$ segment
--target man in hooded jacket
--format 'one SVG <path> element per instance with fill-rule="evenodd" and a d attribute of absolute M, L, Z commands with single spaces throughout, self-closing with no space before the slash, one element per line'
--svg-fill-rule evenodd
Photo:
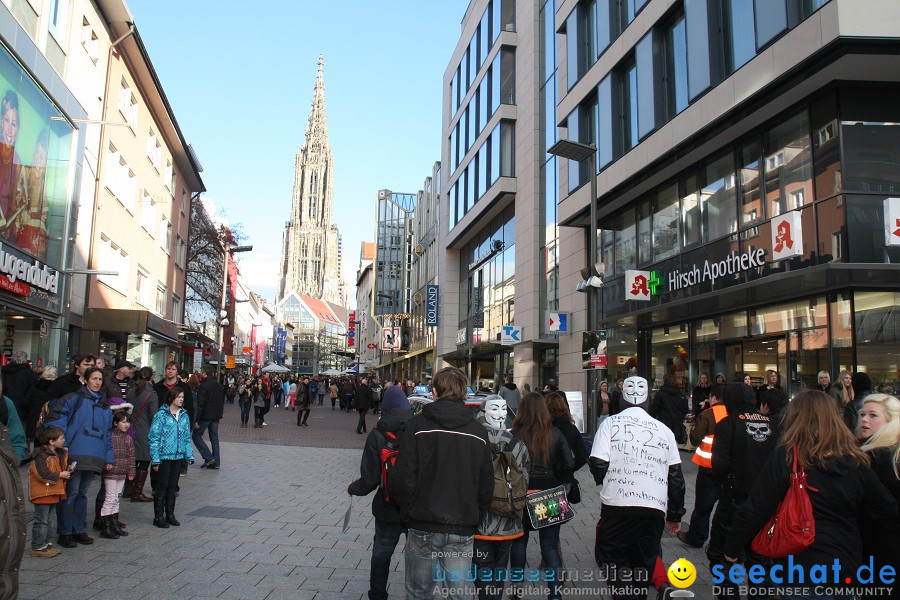
<path fill-rule="evenodd" d="M 377 489 L 372 504 L 372 510 L 375 521 L 375 531 L 371 560 L 369 600 L 379 600 L 388 598 L 387 589 L 391 558 L 401 535 L 406 533 L 406 527 L 401 518 L 399 506 L 391 500 L 388 490 L 384 488 L 382 467 L 385 453 L 396 449 L 412 414 L 411 407 L 403 390 L 397 386 L 392 386 L 385 394 L 382 404 L 382 415 L 375 427 L 368 434 L 360 466 L 360 478 L 348 485 L 348 494 L 359 496 L 365 496 Z"/>
<path fill-rule="evenodd" d="M 490 505 L 494 484 L 490 443 L 484 427 L 474 420 L 471 410 L 465 405 L 467 376 L 457 368 L 447 367 L 435 373 L 432 390 L 435 400 L 409 421 L 401 443 L 393 478 L 389 482 L 390 493 L 400 506 L 403 519 L 409 527 L 405 553 L 406 597 L 411 600 L 431 599 L 436 586 L 435 580 L 444 572 L 465 571 L 471 568 L 475 533 Z M 466 595 L 465 589 L 451 588 L 445 592 Z"/>
<path fill-rule="evenodd" d="M 498 393 L 506 402 L 508 411 L 509 410 L 514 417 L 518 411 L 518 408 L 521 397 L 521 393 L 514 382 L 511 374 L 504 377 L 504 385 L 499 389 Z"/>

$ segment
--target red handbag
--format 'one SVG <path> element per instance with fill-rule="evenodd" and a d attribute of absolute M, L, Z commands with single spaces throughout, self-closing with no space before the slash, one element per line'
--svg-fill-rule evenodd
<path fill-rule="evenodd" d="M 805 472 L 802 467 L 798 470 L 797 460 L 798 454 L 796 447 L 793 447 L 793 465 L 790 477 L 790 485 L 785 497 L 777 508 L 775 513 L 763 529 L 756 535 L 751 544 L 751 550 L 758 555 L 773 558 L 781 558 L 801 553 L 815 541 L 815 523 L 812 506 L 808 494 L 807 488 L 818 491 L 808 486 Z"/>

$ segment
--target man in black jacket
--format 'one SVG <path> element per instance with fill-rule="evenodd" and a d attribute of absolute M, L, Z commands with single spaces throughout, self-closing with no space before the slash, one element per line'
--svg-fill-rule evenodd
<path fill-rule="evenodd" d="M 350 484 L 347 492 L 352 495 L 364 496 L 378 489 L 373 499 L 372 510 L 375 521 L 375 531 L 371 562 L 369 600 L 379 600 L 388 598 L 387 589 L 391 558 L 401 535 L 406 533 L 406 527 L 401 518 L 399 507 L 392 501 L 388 492 L 384 487 L 382 477 L 384 460 L 388 461 L 385 472 L 390 472 L 391 464 L 387 454 L 397 449 L 403 437 L 407 422 L 412 416 L 411 407 L 403 390 L 394 385 L 385 394 L 382 406 L 382 416 L 367 438 L 360 466 L 360 478 Z"/>
<path fill-rule="evenodd" d="M 20 350 L 12 353 L 11 363 L 2 368 L 3 387 L 5 394 L 14 404 L 21 422 L 26 423 L 31 394 L 35 384 L 36 376 L 29 362 L 27 353 Z M 28 439 L 32 437 L 33 432 L 27 432 Z"/>
<path fill-rule="evenodd" d="M 359 387 L 357 388 L 353 403 L 353 407 L 358 411 L 359 417 L 356 433 L 361 434 L 367 432 L 365 417 L 372 402 L 372 391 L 368 384 L 368 380 L 363 378 Z"/>
<path fill-rule="evenodd" d="M 83 377 L 84 373 L 95 364 L 95 357 L 90 354 L 84 354 L 80 355 L 75 355 L 72 359 L 72 371 L 56 378 L 49 387 L 47 393 L 50 400 L 60 398 L 70 393 L 77 391 L 83 387 L 86 383 Z"/>
<path fill-rule="evenodd" d="M 194 444 L 205 461 L 200 468 L 218 469 L 220 465 L 220 456 L 218 430 L 218 426 L 224 411 L 225 391 L 222 385 L 216 380 L 214 370 L 210 369 L 205 373 L 197 391 L 197 421 L 194 425 L 192 436 Z M 208 428 L 212 452 L 207 446 L 203 438 L 203 434 Z"/>
<path fill-rule="evenodd" d="M 446 367 L 434 375 L 432 391 L 435 400 L 409 421 L 401 443 L 394 474 L 389 483 L 391 495 L 400 506 L 403 519 L 409 527 L 405 553 L 406 599 L 431 599 L 438 579 L 444 580 L 440 573 L 455 570 L 464 572 L 472 566 L 474 534 L 490 504 L 494 484 L 490 444 L 484 427 L 474 420 L 471 410 L 465 406 L 467 378 L 458 368 Z M 460 589 L 450 591 L 460 594 Z"/>
<path fill-rule="evenodd" d="M 726 384 L 722 394 L 728 416 L 716 424 L 712 449 L 712 474 L 719 484 L 718 502 L 712 521 L 709 543 L 706 551 L 711 568 L 721 564 L 727 571 L 731 565 L 725 558 L 724 547 L 727 535 L 740 506 L 747 498 L 763 466 L 776 448 L 780 432 L 780 420 L 773 415 L 765 414 L 756 407 L 756 400 L 752 387 L 743 383 Z M 741 598 L 738 589 L 723 582 L 716 600 Z M 746 553 L 747 570 L 754 564 L 768 565 L 770 561 L 753 553 L 748 549 Z"/>

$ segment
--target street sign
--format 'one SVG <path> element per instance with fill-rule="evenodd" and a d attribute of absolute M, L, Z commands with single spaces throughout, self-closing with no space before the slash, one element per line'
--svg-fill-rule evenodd
<path fill-rule="evenodd" d="M 548 331 L 553 332 L 568 333 L 568 313 L 548 312 Z"/>
<path fill-rule="evenodd" d="M 401 327 L 387 327 L 382 332 L 382 350 L 399 350 L 401 347 Z"/>
<path fill-rule="evenodd" d="M 501 345 L 513 345 L 523 341 L 522 331 L 523 327 L 509 326 L 503 326 L 500 341 Z"/>

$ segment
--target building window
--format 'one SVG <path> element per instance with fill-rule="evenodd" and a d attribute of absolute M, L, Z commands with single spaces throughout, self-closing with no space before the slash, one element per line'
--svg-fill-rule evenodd
<path fill-rule="evenodd" d="M 138 266 L 136 277 L 136 301 L 146 307 L 150 307 L 150 297 L 149 272 L 141 266 Z"/>
<path fill-rule="evenodd" d="M 763 219 L 763 208 L 760 193 L 760 146 L 758 140 L 754 139 L 742 145 L 740 150 L 739 157 L 741 167 L 740 176 L 741 220 L 741 226 L 752 225 Z"/>
<path fill-rule="evenodd" d="M 141 225 L 151 236 L 155 236 L 154 228 L 157 222 L 156 217 L 155 202 L 150 194 L 147 190 L 144 190 L 142 195 L 141 212 Z"/>
<path fill-rule="evenodd" d="M 166 297 L 167 287 L 160 281 L 157 286 L 156 293 L 156 313 L 164 318 L 166 315 Z"/>
<path fill-rule="evenodd" d="M 658 191 L 654 196 L 653 209 L 653 244 L 655 262 L 669 258 L 678 254 L 680 241 L 680 223 L 678 186 L 676 182 Z"/>
<path fill-rule="evenodd" d="M 183 269 L 186 267 L 186 244 L 183 238 L 178 234 L 176 234 L 176 265 Z"/>
<path fill-rule="evenodd" d="M 182 215 L 186 214 L 187 206 L 187 194 L 186 190 L 182 187 L 181 198 L 181 213 Z"/>
<path fill-rule="evenodd" d="M 119 245 L 114 242 L 105 234 L 101 232 L 97 269 L 103 271 L 108 271 L 118 273 L 115 275 L 98 275 L 98 279 L 121 293 L 126 294 L 129 270 L 129 262 L 128 253 Z"/>
<path fill-rule="evenodd" d="M 806 199 L 812 197 L 812 166 L 809 128 L 805 111 L 767 131 L 764 138 L 765 172 L 764 180 L 768 202 L 768 218 L 775 217 L 796 207 L 791 206 L 791 202 L 798 200 L 802 202 Z"/>
<path fill-rule="evenodd" d="M 162 163 L 162 146 L 156 138 L 156 134 L 154 134 L 152 128 L 147 135 L 147 158 L 158 174 Z M 172 168 L 172 163 L 167 164 L 167 171 Z M 166 181 L 166 187 L 168 187 L 168 181 Z"/>
<path fill-rule="evenodd" d="M 500 53 L 500 100 L 501 104 L 515 104 L 515 51 L 511 48 L 503 48 Z"/>
<path fill-rule="evenodd" d="M 165 171 L 163 175 L 163 182 L 165 187 L 169 190 L 170 194 L 174 195 L 176 187 L 175 186 L 175 181 L 174 172 L 171 160 L 167 159 L 166 164 Z M 158 166 L 155 162 L 154 166 L 156 166 L 158 172 L 159 170 Z M 157 160 L 161 160 L 161 149 L 160 152 L 160 158 Z"/>
<path fill-rule="evenodd" d="M 734 72 L 756 55 L 756 46 L 754 36 L 754 29 L 750 24 L 754 23 L 753 3 L 746 0 L 723 0 L 722 7 L 722 26 L 725 48 L 725 65 L 726 75 Z"/>
<path fill-rule="evenodd" d="M 618 95 L 617 99 L 618 117 L 618 139 L 620 146 L 619 157 L 638 144 L 638 102 L 637 67 L 633 58 L 618 70 Z"/>
<path fill-rule="evenodd" d="M 617 215 L 615 223 L 615 269 L 616 273 L 623 273 L 629 269 L 634 269 L 636 265 L 636 230 L 635 215 L 633 210 L 627 210 Z"/>
<path fill-rule="evenodd" d="M 57 40 L 61 46 L 65 47 L 65 35 L 67 27 L 68 10 L 69 0 L 51 0 L 49 14 L 49 30 Z"/>
<path fill-rule="evenodd" d="M 177 323 L 182 323 L 183 319 L 181 313 L 181 298 L 176 295 L 173 295 L 172 300 L 172 320 Z"/>
<path fill-rule="evenodd" d="M 118 106 L 120 112 L 124 119 L 130 126 L 133 132 L 137 130 L 138 110 L 138 105 L 137 100 L 132 93 L 128 84 L 124 77 L 121 79 L 121 85 L 119 93 Z"/>
<path fill-rule="evenodd" d="M 698 244 L 702 241 L 701 210 L 700 196 L 698 188 L 698 181 L 696 175 L 688 175 L 682 179 L 682 196 L 681 200 L 682 222 L 683 247 L 687 248 Z"/>
<path fill-rule="evenodd" d="M 160 227 L 160 247 L 168 253 L 171 251 L 171 246 L 173 229 L 170 221 L 164 216 L 162 215 Z"/>
<path fill-rule="evenodd" d="M 567 73 L 568 88 L 571 89 L 587 72 L 596 57 L 595 42 L 596 2 L 591 0 L 583 0 L 575 6 L 566 21 Z"/>
<path fill-rule="evenodd" d="M 701 194 L 701 199 L 704 205 L 702 210 L 704 218 L 705 241 L 711 241 L 737 231 L 737 217 L 735 179 L 732 154 L 730 153 L 704 166 L 702 171 Z"/>
<path fill-rule="evenodd" d="M 679 13 L 674 20 L 663 32 L 665 61 L 665 94 L 666 120 L 668 121 L 687 107 L 688 103 L 687 45 L 685 17 L 683 13 Z"/>

